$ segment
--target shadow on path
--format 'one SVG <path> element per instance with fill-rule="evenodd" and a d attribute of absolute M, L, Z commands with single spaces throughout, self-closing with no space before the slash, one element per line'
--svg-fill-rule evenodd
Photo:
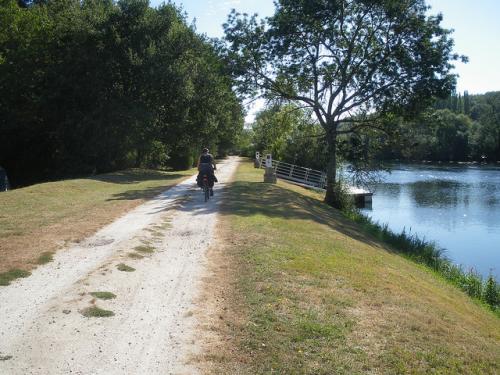
<path fill-rule="evenodd" d="M 363 233 L 359 225 L 344 217 L 341 213 L 315 198 L 305 196 L 297 192 L 275 185 L 258 182 L 235 181 L 226 185 L 219 209 L 220 215 L 235 215 L 244 216 L 263 215 L 268 217 L 293 220 L 295 219 L 313 221 L 326 226 L 359 241 L 391 251 L 387 246 L 370 236 Z M 196 205 L 197 214 L 212 213 L 214 208 L 211 204 L 205 205 Z M 193 209 L 187 207 L 184 209 Z"/>

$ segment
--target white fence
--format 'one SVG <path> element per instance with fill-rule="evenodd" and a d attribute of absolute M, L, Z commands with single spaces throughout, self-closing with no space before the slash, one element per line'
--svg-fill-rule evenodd
<path fill-rule="evenodd" d="M 291 181 L 302 185 L 320 189 L 326 189 L 326 174 L 321 171 L 303 167 L 272 159 L 272 166 L 274 169 L 277 177 L 282 179 Z M 265 158 L 260 158 L 260 167 L 265 169 Z"/>

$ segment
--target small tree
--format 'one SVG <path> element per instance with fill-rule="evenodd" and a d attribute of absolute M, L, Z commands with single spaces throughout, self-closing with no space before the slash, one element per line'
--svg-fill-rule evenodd
<path fill-rule="evenodd" d="M 449 37 L 450 32 L 440 27 L 442 16 L 427 16 L 428 7 L 423 0 L 277 0 L 275 15 L 259 22 L 256 16 L 241 15 L 233 11 L 224 26 L 228 58 L 231 63 L 242 93 L 254 96 L 262 94 L 268 97 L 295 102 L 311 109 L 326 133 L 329 154 L 326 202 L 338 207 L 335 195 L 337 135 L 355 132 L 367 127 L 377 127 L 374 115 L 410 109 L 416 111 L 429 102 L 430 98 L 447 94 L 454 87 L 455 76 L 450 73 L 452 61 L 460 57 L 452 52 L 453 42 Z"/>
<path fill-rule="evenodd" d="M 500 303 L 500 289 L 496 281 L 492 275 L 489 275 L 485 286 L 484 297 L 485 301 L 493 308 L 495 308 L 499 307 Z"/>

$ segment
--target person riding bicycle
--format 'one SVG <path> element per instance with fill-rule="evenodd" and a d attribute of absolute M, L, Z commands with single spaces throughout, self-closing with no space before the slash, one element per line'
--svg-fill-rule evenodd
<path fill-rule="evenodd" d="M 208 148 L 204 148 L 199 158 L 198 163 L 198 169 L 199 173 L 197 177 L 197 183 L 199 187 L 203 187 L 203 175 L 207 175 L 209 183 L 210 191 L 210 195 L 213 196 L 213 187 L 215 182 L 217 182 L 217 178 L 215 177 L 214 170 L 217 170 L 216 166 L 215 161 L 213 157 L 209 152 Z"/>

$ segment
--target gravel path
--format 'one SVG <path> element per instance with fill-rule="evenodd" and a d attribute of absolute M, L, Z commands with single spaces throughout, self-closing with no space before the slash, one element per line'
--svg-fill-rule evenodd
<path fill-rule="evenodd" d="M 195 367 L 189 365 L 189 357 L 199 351 L 195 336 L 194 302 L 198 294 L 206 262 L 205 253 L 211 242 L 217 218 L 217 209 L 221 191 L 234 172 L 238 162 L 237 158 L 230 158 L 219 165 L 217 175 L 220 183 L 216 185 L 214 198 L 207 203 L 203 202 L 203 195 L 195 185 L 194 176 L 127 214 L 86 240 L 56 255 L 54 261 L 35 270 L 29 278 L 17 280 L 7 287 L 0 287 L 0 374 L 193 374 L 197 372 Z M 81 313 L 90 307 L 97 307 L 114 312 L 112 317 L 86 317 Z M 113 292 L 117 298 L 106 300 L 96 299 L 89 293 L 97 291 Z M 117 266 L 122 263 L 134 268 L 132 272 L 119 271 Z"/>

